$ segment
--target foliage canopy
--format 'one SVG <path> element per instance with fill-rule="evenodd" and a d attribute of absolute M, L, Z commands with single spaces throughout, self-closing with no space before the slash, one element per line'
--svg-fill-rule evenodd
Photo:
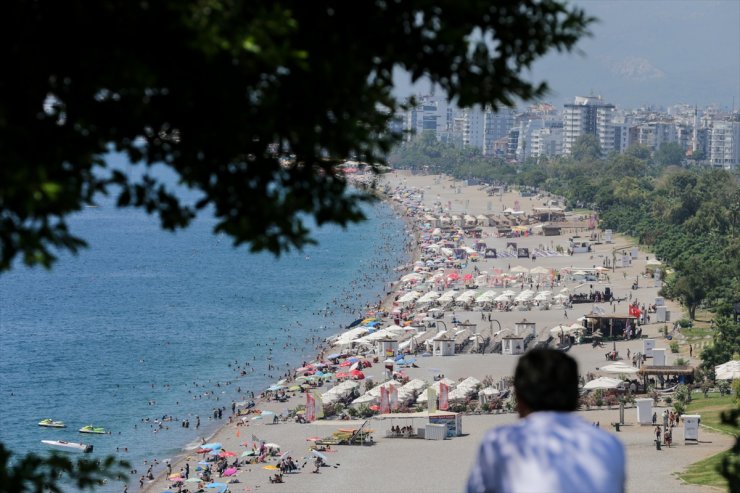
<path fill-rule="evenodd" d="M 346 180 L 337 165 L 347 158 L 358 159 L 376 171 L 399 136 L 385 130 L 403 104 L 392 95 L 394 68 L 406 69 L 414 82 L 425 76 L 461 106 L 477 103 L 498 107 L 545 94 L 546 83 L 527 80 L 521 73 L 549 50 L 570 50 L 593 21 L 583 11 L 560 0 L 509 0 L 447 4 L 434 1 L 311 2 L 295 1 L 194 0 L 67 2 L 48 0 L 18 0 L 5 5 L 5 19 L 12 19 L 1 32 L 5 76 L 0 81 L 0 270 L 8 269 L 17 255 L 28 264 L 50 265 L 60 249 L 75 252 L 85 243 L 69 231 L 65 218 L 102 194 L 116 194 L 120 206 L 136 206 L 158 215 L 164 229 L 184 228 L 199 211 L 211 206 L 218 221 L 215 230 L 229 234 L 236 243 L 277 253 L 311 242 L 310 233 L 300 217 L 312 216 L 318 224 L 331 222 L 343 225 L 363 219 L 359 201 L 370 196 L 347 192 Z M 196 204 L 184 204 L 178 194 L 147 172 L 140 180 L 106 167 L 104 155 L 112 149 L 126 154 L 133 163 L 162 163 L 174 170 L 181 184 L 200 193 Z"/>

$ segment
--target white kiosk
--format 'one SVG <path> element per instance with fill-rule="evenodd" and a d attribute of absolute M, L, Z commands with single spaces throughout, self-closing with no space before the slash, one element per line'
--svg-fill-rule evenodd
<path fill-rule="evenodd" d="M 379 357 L 390 358 L 395 358 L 398 353 L 398 340 L 391 338 L 377 339 L 377 349 Z"/>
<path fill-rule="evenodd" d="M 652 425 L 652 409 L 653 399 L 649 398 L 643 398 L 639 399 L 635 399 L 636 408 L 637 414 L 637 420 L 640 425 Z"/>
<path fill-rule="evenodd" d="M 524 338 L 517 336 L 510 335 L 502 338 L 502 354 L 518 355 L 524 353 Z"/>
<path fill-rule="evenodd" d="M 643 342 L 643 354 L 647 357 L 653 357 L 653 350 L 655 347 L 655 340 L 653 339 L 644 339 Z"/>
<path fill-rule="evenodd" d="M 684 441 L 698 443 L 698 435 L 699 427 L 700 415 L 683 415 L 682 418 L 684 422 Z"/>
<path fill-rule="evenodd" d="M 441 338 L 433 340 L 433 356 L 451 356 L 455 354 L 455 344 L 453 339 L 443 337 Z"/>
<path fill-rule="evenodd" d="M 652 350 L 653 356 L 653 366 L 666 366 L 666 359 L 665 348 L 655 348 Z"/>

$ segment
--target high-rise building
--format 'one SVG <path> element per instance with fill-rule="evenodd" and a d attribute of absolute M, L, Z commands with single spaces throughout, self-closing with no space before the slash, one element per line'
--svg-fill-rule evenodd
<path fill-rule="evenodd" d="M 712 166 L 725 169 L 734 169 L 740 165 L 740 121 L 717 121 L 712 124 L 709 141 L 709 159 Z"/>
<path fill-rule="evenodd" d="M 508 136 L 509 130 L 512 128 L 514 120 L 514 111 L 509 108 L 502 108 L 495 112 L 488 108 L 484 114 L 483 145 L 483 154 L 487 156 L 495 155 L 496 142 L 502 138 Z"/>
<path fill-rule="evenodd" d="M 610 124 L 613 118 L 615 106 L 604 102 L 600 96 L 579 97 L 575 98 L 574 103 L 565 105 L 563 116 L 563 153 L 567 155 L 571 154 L 573 146 L 579 137 L 586 134 L 596 135 L 599 139 L 603 154 L 610 152 L 614 149 L 614 131 Z"/>
<path fill-rule="evenodd" d="M 409 110 L 406 115 L 406 123 L 405 127 L 410 133 L 407 138 L 410 140 L 416 135 L 426 132 L 432 132 L 438 140 L 447 140 L 452 129 L 452 109 L 444 98 L 433 96 L 422 96 L 417 106 Z"/>

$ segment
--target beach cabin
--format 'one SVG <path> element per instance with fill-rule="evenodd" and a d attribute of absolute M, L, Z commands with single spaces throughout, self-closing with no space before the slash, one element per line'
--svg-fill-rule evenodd
<path fill-rule="evenodd" d="M 502 338 L 502 354 L 517 355 L 523 354 L 524 350 L 524 339 L 525 338 L 513 335 L 509 335 Z"/>
<path fill-rule="evenodd" d="M 569 249 L 573 254 L 578 253 L 587 253 L 591 251 L 591 242 L 587 240 L 583 240 L 579 237 L 570 238 Z"/>
<path fill-rule="evenodd" d="M 559 236 L 561 233 L 561 227 L 559 226 L 551 225 L 547 224 L 549 225 L 543 225 L 542 227 L 542 231 L 544 236 Z"/>
<path fill-rule="evenodd" d="M 653 366 L 666 366 L 666 352 L 665 348 L 654 348 L 652 352 L 653 354 Z"/>
<path fill-rule="evenodd" d="M 476 219 L 474 216 L 468 215 L 467 214 L 463 216 L 464 224 L 465 227 L 475 227 L 476 225 Z"/>
<path fill-rule="evenodd" d="M 637 327 L 636 323 L 637 317 L 630 315 L 613 315 L 591 314 L 585 315 L 587 321 L 587 325 L 591 333 L 598 332 L 608 338 L 622 338 L 628 325 L 633 329 Z"/>
<path fill-rule="evenodd" d="M 476 222 L 477 226 L 483 227 L 487 227 L 491 226 L 491 221 L 489 217 L 485 215 L 480 215 L 476 216 Z"/>
<path fill-rule="evenodd" d="M 558 207 L 534 207 L 532 213 L 532 215 L 540 221 L 563 221 L 565 218 L 565 213 L 563 209 Z"/>
<path fill-rule="evenodd" d="M 512 231 L 511 227 L 508 225 L 504 224 L 500 224 L 495 227 L 495 232 L 498 237 L 506 237 L 510 235 L 511 235 Z"/>
<path fill-rule="evenodd" d="M 377 346 L 377 354 L 381 357 L 390 357 L 395 358 L 398 353 L 398 349 L 399 341 L 393 338 L 388 337 L 379 339 L 376 342 Z"/>
<path fill-rule="evenodd" d="M 461 217 L 458 215 L 452 215 L 451 218 L 452 225 L 456 226 L 461 227 L 463 226 L 463 222 L 462 217 Z"/>
<path fill-rule="evenodd" d="M 433 356 L 451 356 L 455 355 L 455 340 L 447 337 L 441 337 L 441 338 L 433 340 Z"/>
<path fill-rule="evenodd" d="M 640 399 L 635 399 L 636 408 L 637 414 L 637 420 L 640 425 L 652 425 L 652 412 L 653 398 L 642 398 Z"/>
<path fill-rule="evenodd" d="M 521 321 L 515 323 L 515 335 L 520 336 L 525 338 L 529 335 L 536 337 L 536 322 L 530 322 L 525 319 Z"/>

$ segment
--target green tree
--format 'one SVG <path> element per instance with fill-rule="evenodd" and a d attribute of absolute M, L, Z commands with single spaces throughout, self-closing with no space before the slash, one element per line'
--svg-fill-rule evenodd
<path fill-rule="evenodd" d="M 210 205 L 217 219 L 216 231 L 230 235 L 236 243 L 277 253 L 307 244 L 312 238 L 301 217 L 312 216 L 318 224 L 362 221 L 360 202 L 370 194 L 349 193 L 339 164 L 351 156 L 376 171 L 399 136 L 386 130 L 398 110 L 408 106 L 393 96 L 393 70 L 406 69 L 413 82 L 425 77 L 461 107 L 484 103 L 495 108 L 544 95 L 548 85 L 524 77 L 534 61 L 551 50 L 569 51 L 587 31 L 592 18 L 561 0 L 509 0 L 447 4 L 433 1 L 309 2 L 290 0 L 278 3 L 261 0 L 165 0 L 150 2 L 103 0 L 87 4 L 40 0 L 17 0 L 4 5 L 4 17 L 12 20 L 1 33 L 5 77 L 0 78 L 0 270 L 7 269 L 17 255 L 28 264 L 50 265 L 57 250 L 76 251 L 86 244 L 67 229 L 66 217 L 103 194 L 116 194 L 119 206 L 136 206 L 158 215 L 165 229 L 185 228 L 197 213 Z M 140 180 L 108 167 L 104 157 L 110 149 L 125 153 L 133 163 L 162 163 L 174 171 L 181 186 L 196 190 L 201 198 L 191 205 L 147 171 Z"/>
<path fill-rule="evenodd" d="M 653 158 L 656 164 L 660 166 L 681 165 L 685 157 L 685 152 L 678 143 L 665 143 L 655 152 Z"/>
<path fill-rule="evenodd" d="M 60 478 L 65 478 L 80 490 L 93 489 L 104 480 L 113 479 L 125 480 L 124 471 L 129 468 L 129 464 L 109 457 L 100 464 L 93 460 L 85 459 L 79 459 L 75 462 L 64 456 L 53 454 L 48 457 L 40 457 L 33 454 L 29 454 L 18 459 L 13 459 L 13 454 L 0 442 L 0 493 L 41 493 L 51 492 L 58 493 L 62 491 L 59 481 Z"/>
<path fill-rule="evenodd" d="M 588 134 L 584 134 L 577 138 L 573 145 L 571 156 L 577 161 L 593 161 L 601 159 L 601 149 L 598 137 L 596 135 Z"/>

